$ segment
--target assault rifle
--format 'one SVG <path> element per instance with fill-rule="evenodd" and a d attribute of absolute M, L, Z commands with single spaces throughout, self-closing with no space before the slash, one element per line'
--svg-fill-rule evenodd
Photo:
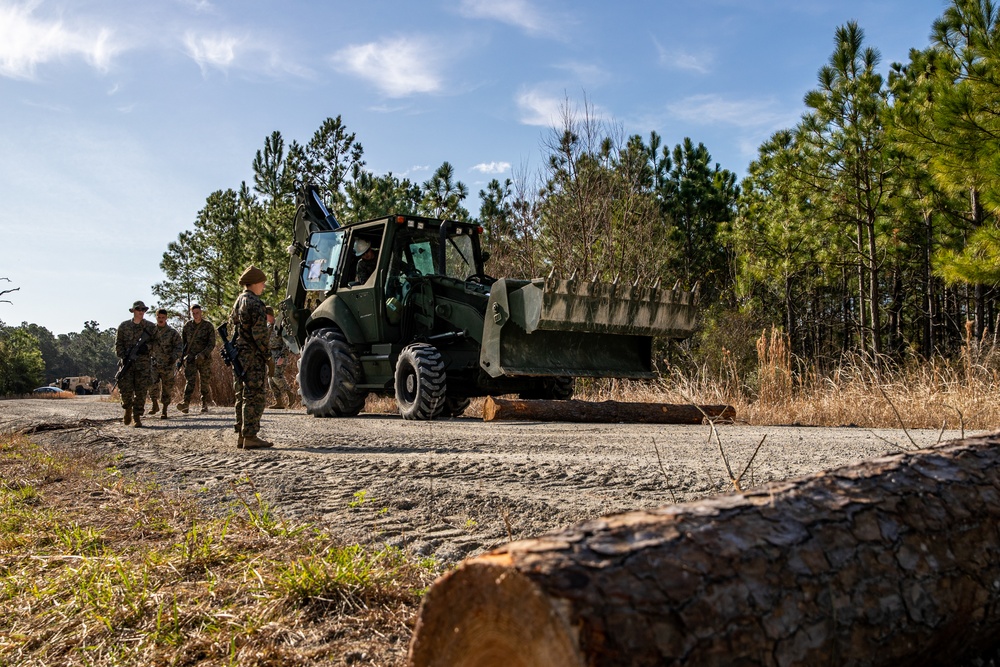
<path fill-rule="evenodd" d="M 175 373 L 180 370 L 185 361 L 186 354 L 189 344 L 185 343 L 182 348 L 180 356 L 176 362 L 175 369 Z"/>
<path fill-rule="evenodd" d="M 231 365 L 235 376 L 242 381 L 245 379 L 245 371 L 238 357 L 238 352 L 234 344 L 239 332 L 235 332 L 231 340 L 228 335 L 227 324 L 223 323 L 216 328 L 222 340 L 222 348 L 220 352 L 222 359 L 226 365 Z"/>
<path fill-rule="evenodd" d="M 139 353 L 140 347 L 149 341 L 151 337 L 149 328 L 144 327 L 139 337 L 136 342 L 127 352 L 120 367 L 115 376 L 111 391 L 115 389 L 121 378 L 134 362 Z"/>

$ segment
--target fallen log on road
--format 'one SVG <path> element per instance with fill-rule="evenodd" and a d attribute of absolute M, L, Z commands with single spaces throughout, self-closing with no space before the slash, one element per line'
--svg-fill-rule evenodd
<path fill-rule="evenodd" d="M 498 398 L 490 396 L 485 399 L 483 410 L 484 421 L 505 420 L 540 421 L 560 421 L 580 423 L 642 423 L 701 424 L 704 418 L 732 420 L 737 415 L 733 406 L 625 402 L 611 401 L 596 402 L 573 400 L 538 400 Z"/>
<path fill-rule="evenodd" d="M 438 580 L 425 596 L 409 650 L 412 666 L 561 665 L 850 665 L 954 664 L 1000 647 L 1000 434 L 882 458 L 704 501 L 606 517 L 536 539 L 515 542 L 464 563 Z"/>

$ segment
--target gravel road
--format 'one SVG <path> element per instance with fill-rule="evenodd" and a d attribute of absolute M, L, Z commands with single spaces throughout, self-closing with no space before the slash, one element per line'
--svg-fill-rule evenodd
<path fill-rule="evenodd" d="M 33 440 L 47 446 L 80 447 L 115 457 L 120 470 L 154 476 L 164 488 L 190 491 L 220 512 L 255 489 L 280 518 L 323 524 L 350 542 L 398 546 L 449 564 L 514 539 L 530 537 L 605 514 L 695 500 L 731 489 L 719 442 L 734 473 L 743 472 L 759 444 L 761 448 L 741 480 L 744 487 L 824 470 L 913 446 L 903 430 L 881 429 L 719 425 L 716 439 L 709 426 L 487 422 L 472 418 L 412 423 L 396 416 L 363 414 L 349 419 L 316 419 L 299 410 L 267 410 L 260 435 L 276 442 L 269 450 L 236 450 L 231 408 L 214 408 L 208 413 L 146 420 L 147 428 L 137 429 L 121 425 L 122 408 L 105 397 L 79 397 L 65 400 L 0 400 L 0 431 L 33 431 Z M 917 430 L 908 433 L 920 447 L 960 436 L 957 432 Z"/>

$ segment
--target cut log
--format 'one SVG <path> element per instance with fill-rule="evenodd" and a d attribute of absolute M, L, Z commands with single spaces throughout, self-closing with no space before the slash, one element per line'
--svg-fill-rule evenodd
<path fill-rule="evenodd" d="M 956 664 L 1000 647 L 1000 433 L 892 456 L 703 501 L 606 517 L 536 539 L 515 542 L 464 563 L 438 580 L 425 596 L 410 647 L 412 666 L 569 665 L 855 665 Z"/>
<path fill-rule="evenodd" d="M 732 406 L 624 402 L 612 401 L 594 402 L 575 400 L 536 400 L 496 398 L 491 396 L 486 398 L 483 409 L 484 421 L 505 420 L 538 421 L 559 421 L 584 423 L 644 423 L 701 424 L 704 418 L 732 420 L 737 414 Z"/>

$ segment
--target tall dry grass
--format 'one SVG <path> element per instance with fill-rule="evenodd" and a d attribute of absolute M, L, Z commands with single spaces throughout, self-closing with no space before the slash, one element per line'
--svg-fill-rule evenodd
<path fill-rule="evenodd" d="M 654 381 L 602 380 L 578 380 L 576 398 L 594 401 L 606 400 L 672 403 L 729 404 L 736 408 L 739 422 L 757 425 L 799 424 L 821 426 L 851 425 L 872 428 L 917 428 L 987 430 L 1000 427 L 1000 349 L 989 336 L 977 341 L 971 334 L 971 324 L 966 330 L 966 341 L 956 359 L 940 357 L 925 361 L 912 358 L 901 364 L 874 364 L 872 360 L 858 355 L 846 357 L 834 370 L 822 372 L 791 353 L 787 335 L 775 328 L 762 331 L 756 342 L 757 368 L 742 375 L 727 350 L 723 350 L 721 364 L 710 369 L 706 364 L 684 372 L 676 368 Z M 233 405 L 232 371 L 216 357 L 213 361 L 212 395 L 217 406 Z M 393 397 L 370 395 L 364 412 L 390 414 L 398 412 Z M 295 358 L 284 370 L 290 388 L 297 390 Z M 481 418 L 483 399 L 474 399 L 464 416 Z M 181 400 L 184 378 L 182 371 L 177 377 L 174 402 Z"/>
<path fill-rule="evenodd" d="M 916 428 L 989 430 L 1000 427 L 1000 347 L 968 335 L 959 357 L 953 360 L 939 357 L 926 361 L 911 359 L 902 364 L 877 364 L 861 356 L 847 357 L 834 369 L 823 374 L 790 353 L 787 337 L 779 329 L 764 330 L 757 341 L 758 367 L 745 377 L 737 373 L 735 364 L 723 364 L 713 371 L 701 366 L 693 373 L 674 371 L 655 382 L 604 381 L 584 384 L 577 397 L 593 400 L 616 400 L 734 405 L 740 422 L 758 425 L 797 424 L 823 426 L 851 425 L 872 428 Z"/>

